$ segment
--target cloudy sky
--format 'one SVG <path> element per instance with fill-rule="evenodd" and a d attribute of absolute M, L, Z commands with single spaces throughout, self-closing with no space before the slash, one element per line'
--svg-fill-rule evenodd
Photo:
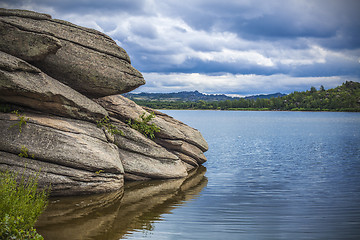
<path fill-rule="evenodd" d="M 171 92 L 196 90 L 206 93 L 221 93 L 245 95 L 280 92 L 285 93 L 306 90 L 313 86 L 319 88 L 322 84 L 326 89 L 338 86 L 347 80 L 360 81 L 360 0 L 354 0 L 180 0 L 98 0 L 94 1 L 80 0 L 0 0 L 0 7 L 26 9 L 50 14 L 55 18 L 66 20 L 79 25 L 97 29 L 109 35 L 122 47 L 127 51 L 132 61 L 133 66 L 143 73 L 147 83 L 135 91 L 140 92 Z"/>

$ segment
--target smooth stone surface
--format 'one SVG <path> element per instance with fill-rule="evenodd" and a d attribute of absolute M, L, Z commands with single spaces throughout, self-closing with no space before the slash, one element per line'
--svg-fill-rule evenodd
<path fill-rule="evenodd" d="M 185 165 L 183 164 L 181 160 L 161 160 L 148 157 L 142 154 L 119 150 L 119 154 L 125 170 L 125 179 L 130 180 L 141 180 L 130 176 L 135 175 L 141 177 L 145 179 L 166 179 L 186 177 L 187 173 Z M 127 175 L 128 172 L 131 175 Z"/>
<path fill-rule="evenodd" d="M 135 180 L 158 179 L 178 178 L 187 176 L 186 166 L 181 161 L 178 157 L 169 151 L 130 127 L 126 124 L 119 122 L 113 125 L 123 132 L 123 136 L 118 134 L 114 135 L 114 143 L 118 146 L 120 157 L 124 167 L 125 175 L 125 180 Z"/>
<path fill-rule="evenodd" d="M 61 43 L 58 39 L 48 35 L 25 31 L 19 29 L 15 27 L 10 24 L 0 21 L 0 34 L 1 38 L 0 43 L 0 51 L 4 51 L 12 55 L 20 58 L 27 61 L 39 61 L 44 59 L 50 54 L 55 54 L 59 48 L 61 48 Z"/>
<path fill-rule="evenodd" d="M 108 111 L 110 116 L 123 122 L 126 122 L 130 119 L 135 120 L 139 120 L 141 115 L 145 113 L 145 117 L 154 112 L 155 116 L 150 123 L 153 123 L 160 128 L 160 133 L 155 133 L 155 137 L 154 141 L 159 145 L 165 148 L 181 159 L 186 164 L 186 168 L 189 170 L 207 161 L 203 153 L 209 147 L 199 131 L 190 127 L 183 123 L 161 112 L 148 108 L 144 108 L 138 105 L 134 102 L 120 95 L 110 96 L 93 100 L 102 106 Z"/>
<path fill-rule="evenodd" d="M 23 124 L 20 132 L 19 126 L 14 124 L 19 123 L 19 118 L 14 114 L 8 114 L 0 113 L 0 151 L 12 155 L 0 157 L 1 164 L 2 168 L 10 166 L 13 169 L 21 168 L 26 169 L 28 165 L 30 169 L 35 172 L 41 169 L 41 183 L 44 185 L 51 183 L 54 194 L 59 195 L 69 195 L 77 193 L 94 193 L 120 189 L 123 185 L 123 178 L 124 170 L 119 155 L 117 146 L 108 142 L 103 131 L 91 123 L 81 121 L 35 114 L 25 113 L 26 124 Z M 29 164 L 20 163 L 17 155 L 21 152 L 21 147 L 26 147 L 30 159 L 20 158 Z"/>
<path fill-rule="evenodd" d="M 39 69 L 20 59 L 0 51 L 0 101 L 19 105 L 32 108 L 37 110 L 71 118 L 80 119 L 95 122 L 96 120 L 108 115 L 105 109 L 96 103 L 67 86 L 50 77 L 43 73 Z"/>
<path fill-rule="evenodd" d="M 125 50 L 120 47 L 109 37 L 104 34 L 92 29 L 84 28 L 68 22 L 49 18 L 40 14 L 19 10 L 15 11 L 3 9 L 0 12 L 0 22 L 12 29 L 17 28 L 15 32 L 19 32 L 28 34 L 46 35 L 52 38 L 60 41 L 61 48 L 54 52 L 50 50 L 48 55 L 37 60 L 32 59 L 32 63 L 38 67 L 48 75 L 64 83 L 85 95 L 91 97 L 98 97 L 128 92 L 146 83 L 141 73 L 131 66 L 130 59 Z M 2 50 L 17 56 L 22 56 L 21 47 L 17 53 L 3 48 Z M 40 46 L 26 46 L 22 48 L 35 48 Z M 21 44 L 22 39 L 18 39 L 17 45 Z"/>
<path fill-rule="evenodd" d="M 99 172 L 101 173 L 92 172 L 85 170 L 60 165 L 35 159 L 19 157 L 18 155 L 0 151 L 0 170 L 6 170 L 13 171 L 18 173 L 26 178 L 34 176 L 37 176 L 37 178 L 39 189 L 47 189 L 50 185 L 51 192 L 51 196 L 59 196 L 91 194 L 120 190 L 124 184 L 124 179 L 122 174 L 108 173 Z"/>

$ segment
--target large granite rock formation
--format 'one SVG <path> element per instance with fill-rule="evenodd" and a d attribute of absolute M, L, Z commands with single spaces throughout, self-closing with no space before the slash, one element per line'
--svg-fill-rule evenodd
<path fill-rule="evenodd" d="M 0 170 L 13 170 L 28 175 L 38 173 L 40 186 L 44 187 L 51 184 L 52 195 L 68 195 L 103 192 L 121 189 L 125 180 L 170 179 L 187 177 L 189 170 L 197 167 L 206 161 L 204 154 L 208 147 L 200 132 L 160 112 L 140 106 L 118 94 L 129 91 L 145 83 L 142 75 L 131 66 L 129 57 L 123 49 L 115 44 L 111 38 L 97 31 L 81 27 L 64 21 L 53 19 L 48 15 L 28 11 L 0 9 L 0 107 L 3 113 L 0 113 Z M 127 125 L 128 120 L 139 120 L 142 114 L 148 115 L 153 112 L 155 116 L 150 123 L 156 124 L 161 130 L 155 134 L 155 139 L 150 139 Z M 115 128 L 123 134 L 112 134 L 110 128 Z M 101 121 L 107 122 L 104 126 L 97 125 Z"/>
<path fill-rule="evenodd" d="M 145 83 L 141 73 L 132 67 L 128 56 L 125 51 L 121 48 L 109 37 L 97 31 L 77 26 L 68 22 L 59 20 L 52 19 L 49 15 L 33 13 L 27 11 L 2 9 L 0 12 L 0 29 L 2 38 L 0 46 L 0 50 L 30 62 L 37 67 L 50 76 L 66 84 L 77 91 L 87 96 L 96 97 L 118 94 L 128 92 Z"/>
<path fill-rule="evenodd" d="M 52 193 L 60 195 L 64 193 L 68 194 L 89 193 L 93 192 L 115 190 L 122 187 L 124 170 L 119 157 L 118 149 L 115 145 L 108 142 L 104 132 L 93 124 L 87 122 L 37 114 L 26 113 L 26 126 L 21 127 L 21 133 L 18 124 L 18 117 L 13 114 L 7 114 L 1 113 L 0 116 L 1 125 L 0 132 L 1 139 L 0 144 L 0 168 L 7 169 L 15 169 L 26 175 L 33 173 L 40 172 L 39 179 L 41 185 L 46 185 L 51 182 Z M 28 154 L 28 157 L 19 157 L 18 153 Z"/>
<path fill-rule="evenodd" d="M 0 101 L 9 102 L 41 111 L 59 115 L 67 117 L 86 120 L 96 122 L 96 119 L 104 117 L 108 115 L 105 109 L 91 100 L 64 84 L 52 78 L 45 74 L 39 69 L 20 59 L 0 51 Z"/>
<path fill-rule="evenodd" d="M 209 147 L 199 131 L 188 126 L 181 122 L 176 120 L 165 114 L 155 110 L 139 106 L 134 102 L 120 95 L 116 95 L 114 96 L 109 96 L 94 100 L 108 111 L 110 116 L 121 121 L 125 121 L 129 119 L 135 120 L 140 118 L 142 114 L 148 115 L 153 112 L 155 113 L 155 118 L 150 122 L 155 124 L 160 128 L 160 132 L 156 134 L 155 143 L 153 143 L 166 149 L 182 161 L 188 170 L 198 166 L 206 161 L 206 159 L 203 153 Z M 119 139 L 123 137 L 119 136 L 116 138 Z M 133 150 L 132 152 L 137 152 Z M 125 170 L 126 166 L 124 166 Z"/>

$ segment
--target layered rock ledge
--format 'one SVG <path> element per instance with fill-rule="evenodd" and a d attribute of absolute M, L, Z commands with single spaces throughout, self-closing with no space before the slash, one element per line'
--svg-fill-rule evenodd
<path fill-rule="evenodd" d="M 108 36 L 95 30 L 81 27 L 65 21 L 52 19 L 50 15 L 22 10 L 0 9 L 0 170 L 13 170 L 25 175 L 39 174 L 39 183 L 42 188 L 51 185 L 53 195 L 68 195 L 96 193 L 122 189 L 125 180 L 171 179 L 187 177 L 189 171 L 204 163 L 206 159 L 204 153 L 209 147 L 199 131 L 161 112 L 140 106 L 119 94 L 131 91 L 145 83 L 141 73 L 132 67 L 128 54 Z M 152 140 L 129 126 L 128 120 L 139 120 L 142 115 L 147 116 L 153 112 L 155 116 L 149 124 L 154 124 L 160 129 Z M 106 127 L 99 127 L 98 122 L 104 119 L 123 134 L 112 134 Z"/>

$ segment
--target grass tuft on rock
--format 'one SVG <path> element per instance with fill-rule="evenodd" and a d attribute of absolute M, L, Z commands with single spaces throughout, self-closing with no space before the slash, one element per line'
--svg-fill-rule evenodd
<path fill-rule="evenodd" d="M 140 120 L 135 120 L 129 119 L 127 123 L 130 127 L 136 130 L 144 135 L 149 138 L 153 139 L 155 138 L 155 134 L 156 132 L 160 132 L 160 128 L 153 123 L 149 123 L 155 116 L 154 112 L 153 112 L 147 116 L 145 116 L 145 112 L 140 116 Z"/>
<path fill-rule="evenodd" d="M 120 130 L 118 129 L 112 124 L 107 116 L 105 116 L 105 117 L 98 121 L 97 122 L 97 127 L 99 128 L 103 128 L 109 133 L 112 135 L 116 135 L 117 134 L 123 136 L 124 136 L 124 133 Z"/>

